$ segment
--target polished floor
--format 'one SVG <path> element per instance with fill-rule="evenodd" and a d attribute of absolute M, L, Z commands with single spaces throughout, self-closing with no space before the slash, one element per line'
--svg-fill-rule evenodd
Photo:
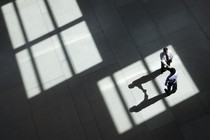
<path fill-rule="evenodd" d="M 210 88 L 209 84 L 210 74 L 210 0 L 58 0 L 4 0 L 1 1 L 0 18 L 0 134 L 0 140 L 210 140 Z M 178 73 L 178 90 L 169 96 L 164 92 L 165 80 L 169 74 L 168 70 L 160 75 L 160 57 L 163 47 L 168 47 L 173 54 L 173 61 L 171 65 Z M 130 111 L 135 107 L 135 112 Z M 134 83 L 134 87 L 129 84 Z"/>

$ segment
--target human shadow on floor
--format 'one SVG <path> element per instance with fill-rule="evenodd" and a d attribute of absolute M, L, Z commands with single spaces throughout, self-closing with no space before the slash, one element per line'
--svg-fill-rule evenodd
<path fill-rule="evenodd" d="M 143 76 L 140 78 L 134 81 L 130 84 L 129 83 L 128 87 L 131 88 L 137 87 L 143 91 L 144 95 L 144 100 L 140 103 L 138 105 L 134 106 L 129 109 L 130 112 L 138 112 L 145 108 L 146 107 L 168 96 L 170 96 L 166 93 L 163 93 L 150 99 L 148 99 L 147 90 L 143 88 L 142 84 L 143 84 L 154 79 L 161 74 L 161 69 L 159 69 L 147 75 Z"/>
<path fill-rule="evenodd" d="M 144 92 L 145 95 L 144 100 L 140 103 L 138 105 L 134 106 L 129 109 L 130 112 L 138 112 L 147 107 L 150 105 L 151 105 L 160 100 L 170 95 L 166 93 L 163 93 L 154 97 L 150 99 L 148 99 L 148 95 L 145 93 Z"/>
<path fill-rule="evenodd" d="M 130 88 L 138 87 L 140 89 L 145 93 L 146 93 L 146 89 L 143 88 L 142 85 L 143 84 L 154 79 L 161 74 L 161 69 L 159 69 L 147 75 L 143 76 L 140 78 L 134 81 L 130 84 L 127 86 Z"/>

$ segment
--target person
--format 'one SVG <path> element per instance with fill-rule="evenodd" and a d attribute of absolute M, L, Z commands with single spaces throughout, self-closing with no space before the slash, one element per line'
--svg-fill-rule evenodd
<path fill-rule="evenodd" d="M 170 50 L 166 47 L 164 47 L 163 50 L 164 51 L 160 53 L 161 65 L 161 74 L 167 70 L 168 70 L 169 67 L 170 69 L 170 65 L 172 61 L 173 57 L 173 56 Z"/>
<path fill-rule="evenodd" d="M 167 89 L 164 89 L 166 93 L 170 95 L 171 93 L 175 93 L 177 89 L 177 80 L 178 74 L 175 68 L 169 68 L 168 71 L 169 69 L 170 73 L 168 77 L 166 79 L 165 84 L 167 87 Z"/>

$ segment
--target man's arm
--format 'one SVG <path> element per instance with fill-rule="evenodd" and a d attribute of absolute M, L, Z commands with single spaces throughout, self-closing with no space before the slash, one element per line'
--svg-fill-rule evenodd
<path fill-rule="evenodd" d="M 164 55 L 162 52 L 160 55 L 160 59 L 163 64 L 167 65 L 165 60 Z"/>
<path fill-rule="evenodd" d="M 161 61 L 165 66 L 170 67 L 166 62 L 165 57 L 164 59 L 164 55 L 165 54 L 161 53 L 160 56 Z"/>
<path fill-rule="evenodd" d="M 172 62 L 173 57 L 173 53 L 170 51 L 169 53 L 171 62 Z"/>

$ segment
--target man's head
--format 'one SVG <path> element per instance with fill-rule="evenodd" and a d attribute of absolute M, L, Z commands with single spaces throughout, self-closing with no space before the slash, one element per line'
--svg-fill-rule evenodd
<path fill-rule="evenodd" d="M 174 68 L 169 68 L 169 70 L 172 75 L 176 73 L 176 69 Z"/>
<path fill-rule="evenodd" d="M 163 52 L 167 53 L 168 52 L 168 48 L 166 47 L 164 47 L 163 50 Z"/>

